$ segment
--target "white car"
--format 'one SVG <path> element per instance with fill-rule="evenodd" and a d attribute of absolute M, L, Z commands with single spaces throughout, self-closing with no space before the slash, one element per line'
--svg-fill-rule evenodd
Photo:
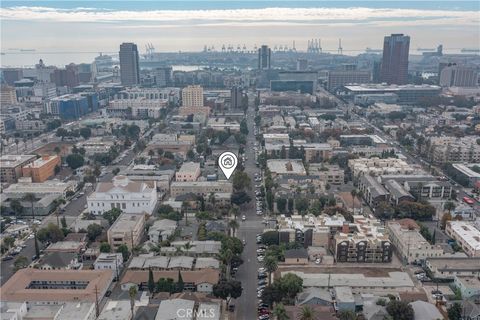
<path fill-rule="evenodd" d="M 242 221 L 245 221 L 246 220 L 246 216 L 244 215 L 242 215 Z"/>

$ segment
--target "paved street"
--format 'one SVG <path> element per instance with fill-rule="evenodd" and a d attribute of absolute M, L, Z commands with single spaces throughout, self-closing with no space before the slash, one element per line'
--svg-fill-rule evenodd
<path fill-rule="evenodd" d="M 242 258 L 244 262 L 242 266 L 238 270 L 236 279 L 242 283 L 243 287 L 242 296 L 235 302 L 237 310 L 237 314 L 236 319 L 249 320 L 257 318 L 257 274 L 259 266 L 256 255 L 256 234 L 263 232 L 262 217 L 256 215 L 255 203 L 254 184 L 254 176 L 255 172 L 260 172 L 260 169 L 255 166 L 255 156 L 253 148 L 255 141 L 254 128 L 253 130 L 254 106 L 251 104 L 247 112 L 248 127 L 249 131 L 245 153 L 248 159 L 245 164 L 245 171 L 249 176 L 252 181 L 252 190 L 249 191 L 252 201 L 247 205 L 247 209 L 241 209 L 241 215 L 246 214 L 246 222 L 240 222 L 240 227 L 237 233 L 238 238 L 246 240 L 246 245 L 243 252 Z"/>

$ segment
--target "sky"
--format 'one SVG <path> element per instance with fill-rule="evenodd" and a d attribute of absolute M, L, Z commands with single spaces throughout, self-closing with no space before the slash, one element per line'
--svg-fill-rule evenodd
<path fill-rule="evenodd" d="M 418 48 L 433 48 L 442 43 L 446 51 L 457 51 L 461 48 L 478 48 L 480 44 L 480 1 L 395 1 L 343 1 L 339 0 L 305 1 L 220 1 L 216 0 L 176 1 L 133 0 L 99 1 L 88 0 L 80 1 L 15 1 L 7 0 L 1 2 L 0 20 L 1 36 L 1 65 L 34 65 L 40 56 L 49 64 L 61 65 L 69 62 L 89 62 L 100 52 L 118 52 L 120 42 L 136 42 L 142 54 L 146 43 L 151 43 L 157 52 L 200 51 L 206 45 L 220 49 L 222 44 L 245 45 L 250 49 L 261 44 L 291 46 L 294 40 L 297 50 L 306 50 L 308 39 L 321 38 L 323 50 L 336 50 L 340 37 L 345 54 L 356 54 L 368 47 L 381 48 L 384 36 L 393 33 L 403 33 L 411 36 L 411 54 Z M 27 52 L 18 53 L 18 49 L 35 49 L 35 53 Z"/>

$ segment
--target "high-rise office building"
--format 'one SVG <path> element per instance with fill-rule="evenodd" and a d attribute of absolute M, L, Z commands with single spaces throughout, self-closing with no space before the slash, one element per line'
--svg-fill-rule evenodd
<path fill-rule="evenodd" d="M 231 89 L 231 108 L 234 109 L 241 108 L 242 106 L 242 101 L 243 91 L 241 87 L 233 86 Z"/>
<path fill-rule="evenodd" d="M 261 70 L 266 70 L 271 69 L 271 49 L 266 45 L 262 45 L 258 50 L 258 69 Z"/>
<path fill-rule="evenodd" d="M 203 95 L 203 89 L 201 86 L 197 85 L 192 85 L 190 86 L 186 86 L 188 87 L 182 89 L 182 106 L 187 107 L 202 107 L 204 106 Z"/>
<path fill-rule="evenodd" d="M 410 37 L 402 34 L 394 34 L 384 37 L 383 56 L 381 68 L 381 81 L 390 84 L 406 84 L 408 77 L 408 61 L 409 51 Z"/>
<path fill-rule="evenodd" d="M 354 71 L 330 71 L 328 74 L 328 90 L 334 90 L 344 85 L 349 84 L 365 84 L 371 82 L 371 75 L 370 71 L 352 70 Z"/>
<path fill-rule="evenodd" d="M 139 57 L 137 45 L 133 43 L 122 43 L 120 46 L 119 59 L 120 57 L 120 73 L 121 81 L 122 85 L 130 86 L 140 83 L 140 78 Z"/>
<path fill-rule="evenodd" d="M 460 66 L 455 64 L 451 64 L 443 68 L 440 74 L 440 86 L 445 87 L 474 87 L 478 86 L 478 72 L 475 67 L 464 66 Z"/>

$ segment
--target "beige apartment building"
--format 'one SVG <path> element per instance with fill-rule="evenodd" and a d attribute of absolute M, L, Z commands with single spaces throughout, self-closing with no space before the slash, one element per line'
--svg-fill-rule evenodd
<path fill-rule="evenodd" d="M 447 235 L 454 239 L 463 250 L 467 256 L 472 257 L 480 257 L 480 230 L 474 227 L 471 223 L 464 221 L 448 221 L 445 230 Z"/>
<path fill-rule="evenodd" d="M 203 107 L 204 105 L 203 94 L 203 89 L 201 86 L 197 85 L 191 85 L 189 86 L 188 86 L 182 90 L 182 106 L 187 107 Z"/>
<path fill-rule="evenodd" d="M 440 245 L 432 245 L 419 233 L 420 227 L 415 222 L 414 220 L 408 219 L 401 219 L 403 220 L 392 221 L 388 222 L 387 226 L 389 233 L 390 240 L 395 247 L 400 258 L 407 263 L 420 262 L 430 257 L 442 257 L 445 253 Z"/>
<path fill-rule="evenodd" d="M 207 196 L 211 193 L 232 193 L 233 191 L 232 183 L 225 181 L 201 181 L 187 182 L 177 181 L 172 183 L 170 189 L 171 196 L 175 198 L 176 197 L 185 194 L 191 193 L 201 196 L 199 195 Z"/>
<path fill-rule="evenodd" d="M 120 245 L 125 244 L 131 250 L 133 245 L 134 246 L 139 244 L 142 238 L 144 232 L 145 226 L 145 214 L 130 214 L 122 213 L 114 223 L 109 229 L 107 233 L 108 242 L 113 249 L 117 249 Z"/>
<path fill-rule="evenodd" d="M 200 167 L 200 163 L 188 162 L 187 162 L 182 164 L 181 168 L 177 171 L 175 176 L 176 180 L 176 181 L 187 182 L 192 182 L 197 180 L 201 173 Z"/>

